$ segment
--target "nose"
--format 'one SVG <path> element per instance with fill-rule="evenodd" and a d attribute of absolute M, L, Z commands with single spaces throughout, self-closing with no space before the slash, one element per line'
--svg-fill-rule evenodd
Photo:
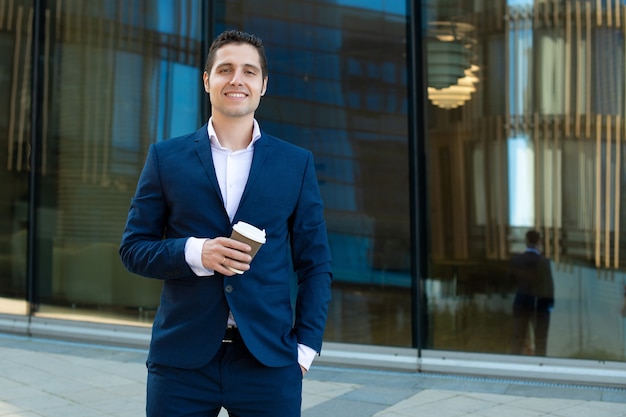
<path fill-rule="evenodd" d="M 242 71 L 240 70 L 235 70 L 233 73 L 230 83 L 232 85 L 240 85 L 243 83 L 241 82 L 242 76 Z"/>

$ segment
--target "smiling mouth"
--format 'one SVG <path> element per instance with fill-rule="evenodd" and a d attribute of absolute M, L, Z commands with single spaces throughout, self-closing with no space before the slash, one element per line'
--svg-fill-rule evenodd
<path fill-rule="evenodd" d="M 226 93 L 226 96 L 234 98 L 243 98 L 247 97 L 247 95 L 243 93 Z"/>

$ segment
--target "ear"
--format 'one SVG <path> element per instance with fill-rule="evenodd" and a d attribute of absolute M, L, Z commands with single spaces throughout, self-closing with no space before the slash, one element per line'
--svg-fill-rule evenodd
<path fill-rule="evenodd" d="M 265 77 L 263 81 L 263 86 L 261 92 L 261 96 L 264 96 L 267 89 L 268 79 L 268 77 Z"/>
<path fill-rule="evenodd" d="M 210 90 L 209 78 L 209 74 L 205 71 L 204 70 L 203 77 L 203 83 L 205 91 L 208 94 Z"/>

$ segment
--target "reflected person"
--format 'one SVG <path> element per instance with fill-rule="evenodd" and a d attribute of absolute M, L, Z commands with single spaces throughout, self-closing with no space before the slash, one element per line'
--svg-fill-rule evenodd
<path fill-rule="evenodd" d="M 525 237 L 527 247 L 524 253 L 513 256 L 509 264 L 509 281 L 516 285 L 516 291 L 513 306 L 513 319 L 511 349 L 511 353 L 516 354 L 532 353 L 538 356 L 545 356 L 551 311 L 554 306 L 554 286 L 549 259 L 543 256 L 541 252 L 541 236 L 536 230 L 529 230 Z M 529 327 L 532 327 L 534 334 L 534 351 L 532 346 L 527 346 Z"/>
<path fill-rule="evenodd" d="M 154 320 L 148 358 L 147 413 L 148 417 L 217 416 L 223 406 L 232 417 L 296 417 L 301 415 L 302 378 L 321 348 L 330 297 L 331 260 L 320 192 L 312 153 L 261 131 L 254 114 L 267 87 L 267 60 L 261 40 L 253 35 L 237 31 L 226 31 L 216 38 L 209 50 L 203 75 L 204 88 L 211 101 L 211 118 L 195 132 L 151 145 L 132 201 L 120 248 L 122 261 L 131 272 L 164 281 L 160 305 Z M 250 245 L 230 238 L 232 226 L 239 221 L 246 222 L 266 231 L 266 242 L 252 259 Z M 291 297 L 291 281 L 296 272 L 295 312 Z"/>

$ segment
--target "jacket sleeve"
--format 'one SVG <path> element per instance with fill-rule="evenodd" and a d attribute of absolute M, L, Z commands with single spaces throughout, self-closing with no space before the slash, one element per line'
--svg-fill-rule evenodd
<path fill-rule="evenodd" d="M 129 271 L 147 277 L 160 279 L 179 278 L 192 275 L 184 257 L 184 249 L 187 238 L 175 238 L 163 239 L 166 233 L 168 209 L 161 182 L 158 157 L 156 148 L 154 144 L 150 146 L 145 164 L 139 179 L 135 195 L 132 199 L 119 251 L 122 262 Z"/>
<path fill-rule="evenodd" d="M 331 258 L 325 221 L 323 214 L 323 205 L 314 166 L 313 156 L 309 153 L 304 174 L 301 194 L 295 211 L 292 217 L 291 236 L 291 243 L 294 268 L 298 276 L 298 288 L 294 329 L 299 343 L 309 346 L 317 352 L 321 351 L 322 340 L 331 296 L 330 287 L 332 278 L 331 265 Z"/>

